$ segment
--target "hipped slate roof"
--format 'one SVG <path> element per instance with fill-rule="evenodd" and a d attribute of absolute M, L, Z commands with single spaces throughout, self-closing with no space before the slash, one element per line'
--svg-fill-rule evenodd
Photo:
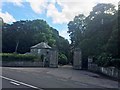
<path fill-rule="evenodd" d="M 31 49 L 50 49 L 51 48 L 47 43 L 43 42 L 40 42 L 42 43 L 38 43 L 37 45 L 31 47 Z"/>

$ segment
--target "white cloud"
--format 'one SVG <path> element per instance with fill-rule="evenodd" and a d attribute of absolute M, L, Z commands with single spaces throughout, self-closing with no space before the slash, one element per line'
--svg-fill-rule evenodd
<path fill-rule="evenodd" d="M 23 2 L 29 2 L 30 5 L 34 12 L 38 14 L 41 14 L 42 12 L 47 10 L 47 17 L 53 18 L 52 19 L 54 24 L 55 23 L 60 24 L 67 23 L 74 18 L 74 16 L 78 15 L 78 14 L 82 13 L 86 15 L 90 14 L 88 13 L 92 10 L 92 6 L 93 7 L 98 3 L 112 3 L 116 5 L 117 7 L 119 0 L 2 0 L 3 3 L 3 1 L 13 3 L 15 5 L 19 6 L 23 6 Z M 59 6 L 60 4 L 60 6 L 62 10 L 60 13 L 55 5 L 56 2 Z"/>
<path fill-rule="evenodd" d="M 47 11 L 47 17 L 53 18 L 52 19 L 54 24 L 55 23 L 60 24 L 67 23 L 75 17 L 73 16 L 75 16 L 81 13 L 85 14 L 87 16 L 94 6 L 98 3 L 112 3 L 116 5 L 117 5 L 117 4 L 119 0 L 88 0 L 90 1 L 86 0 L 27 0 L 25 1 L 29 2 L 31 7 L 35 13 L 40 14 L 44 11 Z M 60 12 L 55 5 L 56 3 L 61 7 L 62 11 Z"/>
<path fill-rule="evenodd" d="M 2 2 L 0 0 L 0 13 L 2 10 Z"/>
<path fill-rule="evenodd" d="M 47 1 L 45 0 L 27 0 L 27 2 L 29 2 L 31 7 L 35 13 L 40 14 L 46 9 L 47 5 Z"/>
<path fill-rule="evenodd" d="M 0 16 L 2 17 L 4 22 L 7 23 L 11 23 L 16 21 L 14 17 L 7 12 L 4 13 L 0 12 Z"/>
<path fill-rule="evenodd" d="M 19 6 L 23 6 L 23 3 L 24 1 L 29 2 L 30 5 L 33 11 L 38 14 L 43 14 L 41 13 L 46 12 L 47 16 L 47 17 L 51 18 L 54 24 L 62 24 L 66 23 L 65 24 L 72 20 L 73 20 L 73 18 L 77 15 L 81 13 L 85 14 L 87 16 L 94 6 L 98 3 L 112 3 L 116 5 L 117 7 L 119 0 L 2 0 L 5 1 L 10 2 L 14 4 L 15 5 Z M 16 21 L 13 16 L 8 13 L 9 12 L 1 13 L 0 11 L 0 16 L 2 16 L 2 18 L 3 18 L 5 22 L 12 22 Z M 61 31 L 60 30 L 60 35 L 66 38 L 67 39 L 69 39 L 69 37 L 66 29 L 65 29 Z M 55 4 L 57 3 L 61 8 L 61 11 L 59 11 Z"/>
<path fill-rule="evenodd" d="M 60 36 L 64 37 L 66 39 L 70 42 L 70 38 L 68 32 L 67 34 L 67 30 L 60 30 L 59 32 Z"/>
<path fill-rule="evenodd" d="M 92 1 L 90 5 L 90 3 L 88 4 L 86 4 L 86 1 L 82 1 L 80 0 L 79 2 L 77 1 L 71 1 L 59 0 L 55 1 L 61 6 L 62 12 L 59 12 L 57 8 L 56 6 L 55 8 L 55 4 L 52 3 L 48 5 L 47 12 L 47 17 L 51 17 L 53 21 L 53 23 L 64 24 L 62 23 L 67 23 L 75 17 L 73 16 L 80 14 L 81 13 L 88 14 L 91 10 L 93 5 L 94 5 Z"/>
<path fill-rule="evenodd" d="M 117 7 L 119 0 L 98 0 L 99 3 L 112 3 L 116 5 Z"/>
<path fill-rule="evenodd" d="M 23 4 L 22 4 L 24 0 L 3 0 L 6 2 L 13 3 L 15 5 L 19 6 L 23 6 Z"/>
<path fill-rule="evenodd" d="M 66 0 L 53 0 L 53 2 L 50 2 L 50 3 L 47 8 L 47 17 L 51 17 L 53 21 L 53 23 L 60 24 L 67 23 L 71 20 L 77 15 L 81 13 L 85 14 L 86 16 L 89 15 L 89 14 L 93 7 L 99 3 L 112 3 L 116 5 L 117 7 L 118 3 L 118 0 L 88 0 L 90 1 L 86 0 L 68 0 L 70 1 Z M 70 38 L 68 33 L 66 32 L 69 30 L 65 29 L 62 29 L 64 30 L 59 30 L 60 35 L 69 40 L 70 43 Z M 59 11 L 55 5 L 55 2 L 57 2 L 58 6 L 59 4 L 62 10 L 60 13 Z"/>
<path fill-rule="evenodd" d="M 52 4 L 52 3 L 48 5 L 47 10 L 47 17 L 52 17 L 53 21 L 53 23 L 57 23 L 61 24 L 68 21 L 64 14 L 63 15 L 60 11 L 59 13 L 58 11 L 54 4 Z"/>
<path fill-rule="evenodd" d="M 50 2 L 50 3 L 47 8 L 47 17 L 51 17 L 53 21 L 53 23 L 64 24 L 62 23 L 67 23 L 71 20 L 77 15 L 81 13 L 85 14 L 86 16 L 89 15 L 90 12 L 94 6 L 98 3 L 112 3 L 116 5 L 117 7 L 118 0 L 88 0 L 90 1 L 84 0 L 68 0 L 70 1 L 66 0 L 53 0 L 53 2 Z M 62 10 L 62 12 L 59 12 L 57 8 L 56 6 L 55 8 L 55 1 L 59 6 L 60 4 L 60 6 Z"/>

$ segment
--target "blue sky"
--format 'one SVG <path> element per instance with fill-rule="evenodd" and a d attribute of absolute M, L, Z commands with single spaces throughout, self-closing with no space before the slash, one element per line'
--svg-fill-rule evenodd
<path fill-rule="evenodd" d="M 13 3 L 5 2 L 4 2 L 2 6 L 2 11 L 3 13 L 7 12 L 13 16 L 14 16 L 14 17 L 16 21 L 23 20 L 31 20 L 38 19 L 42 19 L 46 21 L 47 21 L 47 23 L 51 26 L 52 26 L 57 29 L 58 27 L 58 29 L 62 29 L 66 27 L 66 25 L 64 24 L 59 24 L 55 23 L 57 24 L 52 23 L 52 19 L 51 18 L 47 18 L 46 15 L 46 11 L 42 12 L 42 14 L 36 14 L 31 8 L 28 2 L 23 2 L 22 4 L 24 5 L 20 7 L 14 5 Z M 59 8 L 57 9 L 60 11 L 61 10 L 59 6 L 57 5 L 59 4 L 54 5 Z"/>
<path fill-rule="evenodd" d="M 118 5 L 117 4 L 119 0 L 88 0 L 90 1 L 84 0 L 85 1 L 81 0 L 2 0 L 2 2 L 0 2 L 0 17 L 2 17 L 5 23 L 10 23 L 21 20 L 27 20 L 42 19 L 46 21 L 47 21 L 48 24 L 58 30 L 60 35 L 64 37 L 69 40 L 69 36 L 67 32 L 68 28 L 67 27 L 67 23 L 72 20 L 75 16 L 81 13 L 85 14 L 87 16 L 94 6 L 98 3 L 112 3 L 116 5 Z"/>

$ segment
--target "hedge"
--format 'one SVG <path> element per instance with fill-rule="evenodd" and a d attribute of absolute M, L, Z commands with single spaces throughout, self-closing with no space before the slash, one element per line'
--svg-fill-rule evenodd
<path fill-rule="evenodd" d="M 68 60 L 65 54 L 59 53 L 58 58 L 58 64 L 66 65 Z"/>
<path fill-rule="evenodd" d="M 106 53 L 102 53 L 98 58 L 95 63 L 99 65 L 97 66 L 108 67 L 113 67 L 111 66 L 118 68 L 120 68 L 120 59 L 118 58 L 112 58 L 112 56 L 111 55 Z"/>
<path fill-rule="evenodd" d="M 5 62 L 18 61 L 35 61 L 37 57 L 32 55 L 19 54 L 11 53 L 1 53 L 0 56 L 2 57 L 2 61 Z"/>

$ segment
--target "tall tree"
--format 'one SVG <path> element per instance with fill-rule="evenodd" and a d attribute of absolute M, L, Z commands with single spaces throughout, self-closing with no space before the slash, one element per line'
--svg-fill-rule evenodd
<path fill-rule="evenodd" d="M 81 15 L 75 16 L 74 20 L 69 22 L 68 25 L 68 30 L 69 28 L 68 33 L 70 33 L 71 41 L 71 42 L 74 47 L 78 47 L 80 44 L 81 39 L 82 40 L 84 36 L 82 35 L 84 35 L 85 27 L 86 23 L 85 25 L 85 16 L 83 14 L 79 14 Z"/>
<path fill-rule="evenodd" d="M 12 24 L 5 24 L 4 22 L 2 33 L 3 34 L 2 37 L 3 41 L 2 39 L 3 44 L 2 51 L 5 52 L 10 53 L 14 52 L 21 53 L 25 53 L 30 51 L 30 47 L 41 42 L 43 42 L 43 41 L 48 43 L 51 47 L 55 47 L 61 52 L 66 54 L 67 55 L 66 49 L 70 47 L 66 47 L 69 46 L 68 40 L 64 39 L 63 37 L 59 36 L 59 34 L 57 30 L 49 26 L 46 21 L 37 19 L 38 20 L 27 21 L 29 20 L 23 21 L 19 21 L 15 22 Z"/>
<path fill-rule="evenodd" d="M 96 57 L 100 55 L 100 54 L 104 52 L 112 54 L 114 54 L 113 56 L 117 56 L 112 52 L 114 51 L 115 52 L 117 48 L 115 39 L 117 40 L 116 36 L 117 30 L 117 21 L 116 23 L 117 17 L 117 10 L 116 10 L 114 5 L 112 4 L 108 4 L 100 3 L 102 4 L 97 4 L 90 13 L 87 17 L 81 17 L 81 15 L 75 16 L 74 20 L 69 22 L 68 25 L 68 33 L 70 33 L 71 40 L 74 47 L 74 48 L 77 47 L 81 48 L 82 52 L 83 52 L 83 56 L 87 57 L 88 56 L 96 56 Z M 112 51 L 112 50 L 109 49 L 112 48 L 113 46 L 115 50 Z M 115 43 L 113 44 L 109 44 L 113 42 Z M 84 16 L 83 14 L 82 16 Z"/>

